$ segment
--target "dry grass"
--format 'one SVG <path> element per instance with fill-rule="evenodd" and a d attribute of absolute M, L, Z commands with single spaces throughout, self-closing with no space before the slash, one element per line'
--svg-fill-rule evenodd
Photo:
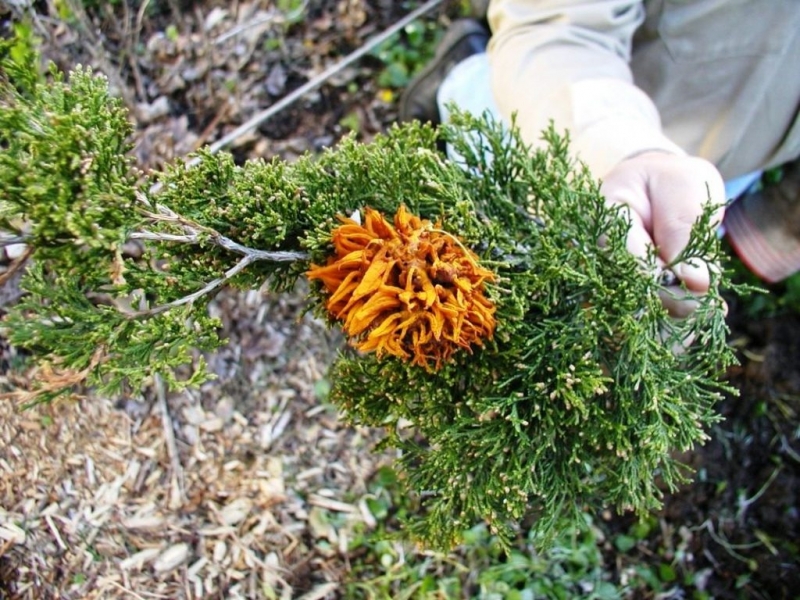
<path fill-rule="evenodd" d="M 380 457 L 370 453 L 372 432 L 342 426 L 332 408 L 318 400 L 316 388 L 339 342 L 315 320 L 302 314 L 302 295 L 274 297 L 251 292 L 220 297 L 214 308 L 223 318 L 231 343 L 209 359 L 220 378 L 197 392 L 166 397 L 163 406 L 152 389 L 141 398 L 64 400 L 22 412 L 8 400 L 0 404 L 0 572 L 9 598 L 335 598 L 348 556 L 348 533 L 356 523 L 374 523 L 364 501 L 367 480 Z M 165 416 L 175 441 L 172 451 L 163 427 Z M 338 512 L 340 526 L 332 526 L 328 514 Z"/>

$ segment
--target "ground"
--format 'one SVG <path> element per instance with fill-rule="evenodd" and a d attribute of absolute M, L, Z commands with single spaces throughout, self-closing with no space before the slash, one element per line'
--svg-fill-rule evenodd
<path fill-rule="evenodd" d="M 393 483 L 392 456 L 375 448 L 381 432 L 347 426 L 327 401 L 326 369 L 341 344 L 340 337 L 304 312 L 303 290 L 277 297 L 266 290 L 218 295 L 212 309 L 222 318 L 228 345 L 208 358 L 217 379 L 196 392 L 166 396 L 155 386 L 129 398 L 90 397 L 22 411 L 5 399 L 0 405 L 0 598 L 348 598 L 352 597 L 613 598 L 793 598 L 800 589 L 800 341 L 800 314 L 789 305 L 757 310 L 763 301 L 730 299 L 730 339 L 742 363 L 727 374 L 739 393 L 718 405 L 724 419 L 710 431 L 710 442 L 683 457 L 695 470 L 692 482 L 665 496 L 663 509 L 644 519 L 587 509 L 587 530 L 567 533 L 551 553 L 537 555 L 522 532 L 513 553 L 502 554 L 479 524 L 468 533 L 464 545 L 448 556 L 428 553 L 396 538 L 397 515 L 410 508 Z M 214 142 L 409 13 L 412 3 L 377 0 L 300 0 L 100 2 L 34 2 L 33 33 L 41 38 L 43 54 L 64 70 L 83 62 L 104 73 L 130 109 L 136 128 L 134 152 L 142 168 L 156 169 L 205 144 Z M 277 156 L 286 160 L 333 145 L 348 130 L 366 140 L 395 121 L 398 90 L 430 52 L 436 36 L 464 7 L 452 3 L 404 31 L 394 42 L 346 69 L 229 147 L 238 159 Z M 3 345 L 0 384 L 6 391 L 24 377 L 22 356 Z M 20 258 L 9 252 L 0 257 L 0 307 L 14 300 L 14 278 L 6 277 Z M 0 8 L 3 36 L 16 18 L 9 8 Z M 780 298 L 787 290 L 777 287 L 767 298 Z"/>

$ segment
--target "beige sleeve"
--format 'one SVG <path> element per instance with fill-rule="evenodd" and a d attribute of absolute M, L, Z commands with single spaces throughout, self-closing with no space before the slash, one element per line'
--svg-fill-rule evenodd
<path fill-rule="evenodd" d="M 622 159 L 647 150 L 662 150 L 678 153 L 684 152 L 662 133 L 658 111 L 648 96 L 634 85 L 629 63 L 633 34 L 644 18 L 643 0 L 493 0 L 488 11 L 493 35 L 488 51 L 492 70 L 492 87 L 497 106 L 506 118 L 515 113 L 524 140 L 534 146 L 540 143 L 541 133 L 552 120 L 558 132 L 569 131 L 574 153 L 589 166 L 595 176 L 602 177 Z"/>

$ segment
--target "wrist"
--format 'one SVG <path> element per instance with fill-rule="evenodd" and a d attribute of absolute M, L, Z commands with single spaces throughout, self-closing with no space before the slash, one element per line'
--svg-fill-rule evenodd
<path fill-rule="evenodd" d="M 678 156 L 686 156 L 685 152 L 660 132 L 651 126 L 642 127 L 642 123 L 620 118 L 614 118 L 596 124 L 580 132 L 573 140 L 573 148 L 576 154 L 589 168 L 595 177 L 603 178 L 614 168 L 623 161 L 650 153 L 659 153 Z"/>

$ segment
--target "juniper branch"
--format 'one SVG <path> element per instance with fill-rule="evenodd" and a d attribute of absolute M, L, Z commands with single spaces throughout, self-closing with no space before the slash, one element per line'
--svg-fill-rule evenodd
<path fill-rule="evenodd" d="M 485 520 L 503 541 L 511 540 L 524 515 L 534 513 L 539 540 L 575 522 L 582 505 L 631 507 L 640 513 L 658 507 L 663 487 L 673 488 L 686 473 L 673 455 L 707 439 L 704 428 L 715 421 L 714 404 L 728 388 L 719 376 L 732 361 L 719 291 L 714 285 L 687 319 L 671 320 L 662 305 L 653 256 L 643 265 L 626 251 L 629 223 L 617 208 L 607 206 L 588 170 L 572 159 L 566 139 L 549 129 L 541 151 L 526 147 L 516 130 L 457 112 L 441 133 L 416 123 L 396 127 L 365 145 L 348 138 L 320 157 L 304 156 L 293 163 L 254 161 L 238 166 L 230 155 L 199 151 L 191 168 L 181 163 L 156 176 L 161 188 L 143 187 L 125 155 L 128 124 L 120 107 L 108 98 L 106 83 L 81 70 L 66 84 L 42 85 L 18 64 L 9 79 L 0 77 L 0 225 L 21 235 L 20 218 L 35 254 L 23 283 L 28 295 L 9 312 L 6 323 L 13 343 L 57 365 L 64 384 L 75 383 L 74 375 L 108 395 L 141 387 L 158 373 L 172 389 L 199 384 L 208 378 L 200 353 L 219 347 L 218 324 L 206 311 L 209 296 L 223 285 L 254 288 L 268 281 L 277 292 L 289 289 L 311 264 L 324 264 L 330 256 L 333 229 L 340 217 L 368 207 L 390 216 L 403 206 L 460 239 L 503 284 L 487 288 L 496 308 L 494 337 L 472 353 L 459 351 L 435 373 L 412 366 L 398 358 L 345 354 L 333 365 L 331 398 L 351 422 L 386 428 L 386 445 L 404 450 L 399 461 L 410 493 L 423 491 L 424 513 L 411 517 L 410 530 L 431 546 L 448 547 L 476 520 Z M 721 258 L 709 207 L 682 257 L 716 264 Z M 133 316 L 92 299 L 103 293 L 117 300 L 134 296 L 150 303 Z M 314 311 L 325 316 L 326 286 L 313 285 L 308 296 Z M 435 149 L 444 139 L 465 159 L 461 166 L 443 160 Z M 144 241 L 142 259 L 122 257 L 120 248 L 129 238 Z M 393 426 L 402 419 L 412 423 L 414 436 L 403 435 Z M 695 339 L 683 354 L 672 353 L 672 342 Z M 176 373 L 188 364 L 195 370 L 181 381 Z M 713 283 L 725 283 L 725 272 L 712 274 Z M 61 391 L 44 385 L 45 400 Z"/>
<path fill-rule="evenodd" d="M 157 315 L 179 306 L 190 304 L 218 289 L 254 263 L 258 261 L 281 262 L 305 261 L 309 258 L 307 253 L 292 251 L 266 251 L 248 247 L 225 236 L 213 229 L 199 224 L 180 215 L 168 207 L 157 203 L 155 212 L 143 211 L 143 215 L 152 222 L 165 222 L 177 224 L 187 234 L 181 235 L 144 230 L 130 233 L 127 239 L 157 242 L 166 242 L 192 244 L 210 243 L 232 252 L 243 255 L 243 258 L 221 276 L 214 279 L 198 290 L 179 299 L 156 307 L 127 314 L 130 319 Z M 142 204 L 150 204 L 143 194 L 136 194 Z"/>
<path fill-rule="evenodd" d="M 204 228 L 195 230 L 184 221 L 181 225 L 191 232 L 185 235 L 176 235 L 145 230 L 129 233 L 128 240 L 142 240 L 158 242 L 170 242 L 190 244 L 197 244 L 209 242 L 226 250 L 243 255 L 248 258 L 249 263 L 258 261 L 281 262 L 307 261 L 311 256 L 306 252 L 292 251 L 265 251 L 245 246 L 215 231 Z"/>
<path fill-rule="evenodd" d="M 199 299 L 209 294 L 217 289 L 240 273 L 251 264 L 257 260 L 253 255 L 247 255 L 232 268 L 226 271 L 224 275 L 213 280 L 200 289 L 192 293 L 177 300 L 150 309 L 142 310 L 132 313 L 126 313 L 127 317 L 133 319 L 158 315 L 174 308 L 188 304 L 192 304 Z"/>

